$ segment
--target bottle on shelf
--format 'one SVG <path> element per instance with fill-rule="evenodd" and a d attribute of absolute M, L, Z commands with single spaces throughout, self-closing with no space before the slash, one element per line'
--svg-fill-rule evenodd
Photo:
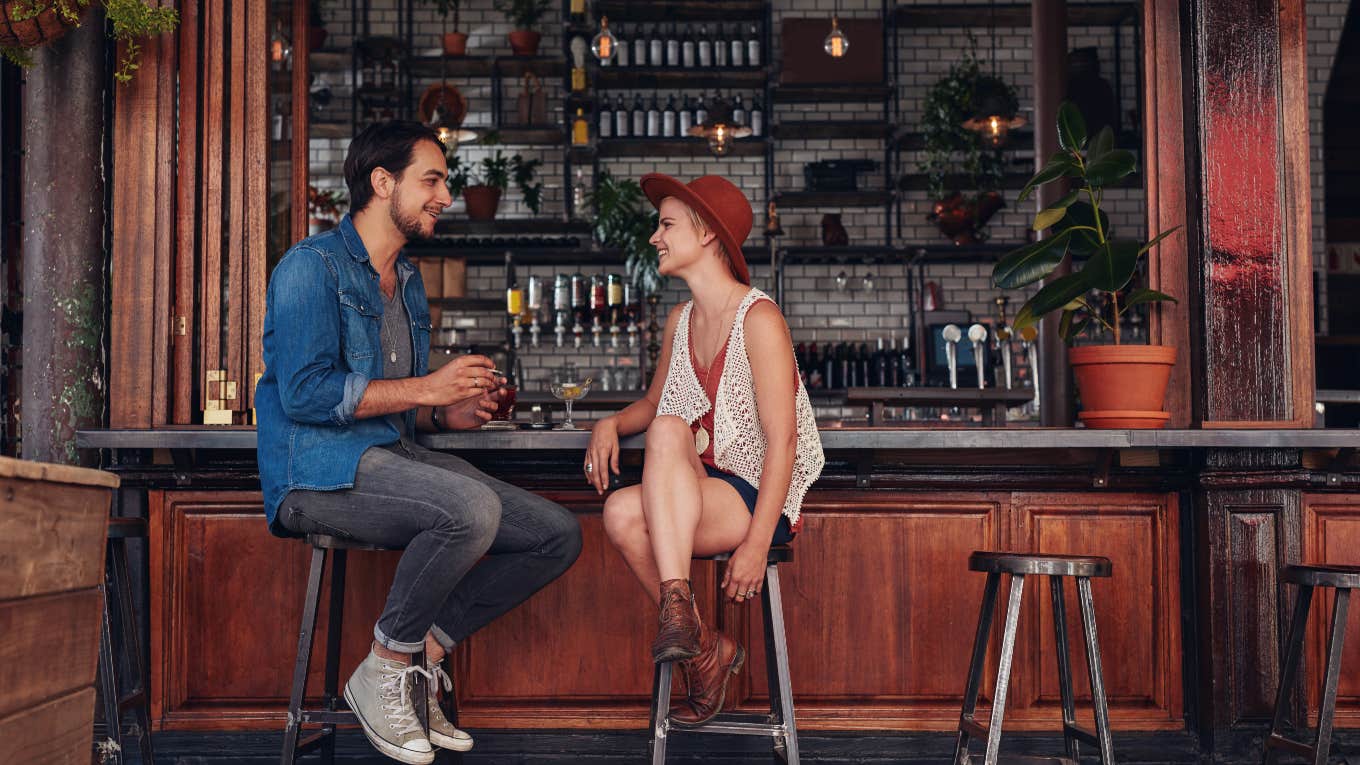
<path fill-rule="evenodd" d="M 643 29 L 640 25 L 634 34 L 632 53 L 631 65 L 635 67 L 645 67 L 648 63 L 648 52 L 649 44 L 646 33 L 645 35 Z"/>
<path fill-rule="evenodd" d="M 662 114 L 662 125 L 661 136 L 668 138 L 673 138 L 677 136 L 677 113 L 675 97 L 672 93 L 668 98 L 666 105 Z"/>
<path fill-rule="evenodd" d="M 614 25 L 612 31 L 616 40 L 615 45 L 615 55 L 610 65 L 621 67 L 625 67 L 629 66 L 630 48 L 627 37 L 622 25 Z M 605 65 L 605 62 L 601 62 L 601 66 Z"/>
<path fill-rule="evenodd" d="M 541 277 L 530 275 L 527 280 L 527 289 L 525 303 L 525 311 L 529 315 L 530 327 L 530 345 L 534 348 L 539 348 L 541 329 L 539 312 L 542 307 L 543 301 L 543 286 Z"/>
<path fill-rule="evenodd" d="M 624 102 L 622 94 L 617 95 L 613 109 L 614 121 L 614 126 L 613 137 L 620 138 L 627 138 L 630 134 L 630 126 L 631 122 L 630 113 Z"/>
<path fill-rule="evenodd" d="M 810 390 L 821 390 L 824 386 L 822 368 L 817 344 L 814 340 L 809 346 L 805 361 L 804 372 L 806 379 L 806 388 Z"/>
<path fill-rule="evenodd" d="M 681 37 L 681 66 L 687 69 L 695 68 L 696 64 L 696 45 L 691 27 L 687 24 Z"/>
<path fill-rule="evenodd" d="M 741 67 L 745 65 L 745 60 L 746 44 L 741 33 L 739 25 L 733 32 L 729 40 L 729 59 L 728 66 L 735 67 Z"/>
<path fill-rule="evenodd" d="M 760 67 L 762 62 L 761 41 L 758 26 L 753 23 L 749 26 L 746 44 L 746 65 L 753 67 Z"/>
<path fill-rule="evenodd" d="M 739 94 L 735 99 L 732 111 L 732 118 L 735 125 L 747 125 L 747 112 L 741 97 Z"/>
<path fill-rule="evenodd" d="M 570 278 L 565 274 L 557 274 L 554 278 L 553 307 L 554 311 L 554 330 L 556 347 L 560 348 L 564 346 L 566 333 L 568 328 L 571 300 Z"/>
<path fill-rule="evenodd" d="M 872 370 L 872 358 L 867 343 L 862 342 L 859 346 L 855 358 L 856 370 L 855 375 L 856 385 L 860 387 L 866 387 L 870 385 Z"/>
<path fill-rule="evenodd" d="M 588 124 L 584 116 L 583 108 L 578 106 L 572 125 L 572 144 L 577 146 L 589 144 L 589 133 Z"/>
<path fill-rule="evenodd" d="M 708 30 L 707 25 L 701 25 L 699 31 L 696 43 L 696 53 L 697 65 L 700 67 L 708 67 L 713 66 L 713 53 L 714 47 L 713 40 L 710 36 Z"/>
<path fill-rule="evenodd" d="M 681 137 L 686 137 L 693 124 L 693 111 L 694 107 L 692 97 L 686 94 L 683 101 L 678 115 L 677 134 Z"/>
<path fill-rule="evenodd" d="M 597 117 L 597 133 L 600 138 L 608 138 L 613 137 L 614 129 L 614 114 L 610 104 L 607 98 L 602 98 Z"/>
<path fill-rule="evenodd" d="M 713 43 L 713 66 L 718 67 L 724 67 L 729 66 L 729 45 L 723 28 L 720 24 L 715 27 L 715 33 Z"/>
<path fill-rule="evenodd" d="M 693 118 L 694 125 L 702 125 L 708 118 L 708 111 L 705 102 L 705 95 L 701 93 L 694 107 Z"/>
<path fill-rule="evenodd" d="M 754 97 L 749 113 L 749 125 L 752 131 L 752 137 L 758 137 L 763 135 L 764 127 L 764 112 L 762 104 L 759 97 Z"/>
<path fill-rule="evenodd" d="M 650 138 L 656 138 L 661 136 L 661 113 L 656 94 L 654 92 L 648 105 L 646 113 L 646 136 Z"/>
<path fill-rule="evenodd" d="M 572 207 L 573 215 L 579 219 L 584 217 L 587 205 L 587 189 L 583 177 L 583 169 L 579 167 L 575 171 L 575 180 L 572 191 Z"/>
<path fill-rule="evenodd" d="M 639 341 L 640 329 L 637 321 L 641 314 L 641 306 L 631 279 L 623 282 L 623 310 L 627 324 L 626 328 L 628 347 L 632 349 L 637 347 Z"/>
<path fill-rule="evenodd" d="M 584 23 L 585 19 L 585 0 L 570 0 L 569 7 L 569 15 L 570 21 L 574 24 Z"/>
<path fill-rule="evenodd" d="M 671 67 L 679 67 L 681 64 L 681 42 L 676 29 L 676 24 L 672 23 L 665 37 L 666 66 Z"/>
<path fill-rule="evenodd" d="M 914 362 L 910 350 L 908 336 L 904 335 L 902 339 L 898 362 L 899 370 L 899 384 L 903 387 L 913 387 L 917 385 L 918 381 L 914 366 Z"/>
<path fill-rule="evenodd" d="M 582 341 L 585 329 L 584 328 L 588 315 L 589 286 L 586 277 L 578 272 L 570 276 L 571 294 L 570 304 L 573 317 L 573 325 L 572 330 L 574 347 L 578 349 L 582 347 Z"/>
<path fill-rule="evenodd" d="M 840 367 L 836 358 L 836 352 L 833 346 L 829 342 L 824 350 L 823 357 L 823 370 L 824 388 L 831 389 L 841 387 L 839 374 L 840 372 Z"/>
<path fill-rule="evenodd" d="M 600 349 L 604 323 L 607 318 L 607 292 L 606 279 L 603 274 L 593 274 L 590 278 L 589 311 L 591 319 L 592 346 Z"/>
<path fill-rule="evenodd" d="M 901 387 L 896 338 L 890 336 L 888 340 L 889 346 L 884 356 L 885 364 L 885 387 Z"/>
<path fill-rule="evenodd" d="M 878 387 L 888 387 L 890 376 L 888 370 L 888 359 L 883 338 L 879 337 L 876 344 L 877 346 L 871 357 L 872 370 L 871 385 Z"/>
<path fill-rule="evenodd" d="M 636 94 L 635 97 L 631 115 L 631 137 L 642 137 L 647 135 L 646 126 L 646 112 L 641 94 Z"/>
<path fill-rule="evenodd" d="M 608 329 L 610 336 L 610 349 L 618 349 L 623 328 L 621 322 L 624 303 L 624 294 L 622 278 L 619 274 L 608 274 L 606 278 L 606 303 L 608 314 Z"/>
<path fill-rule="evenodd" d="M 653 25 L 649 35 L 648 50 L 648 65 L 654 67 L 659 67 L 664 66 L 664 38 L 659 24 Z"/>
<path fill-rule="evenodd" d="M 506 312 L 510 320 L 514 347 L 518 348 L 521 343 L 522 328 L 519 319 L 524 307 L 524 294 L 519 282 L 512 277 L 511 283 L 506 292 Z"/>

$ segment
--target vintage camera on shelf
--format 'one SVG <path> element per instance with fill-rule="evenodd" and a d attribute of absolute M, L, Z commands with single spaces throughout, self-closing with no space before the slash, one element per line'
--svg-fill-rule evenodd
<path fill-rule="evenodd" d="M 804 166 L 805 185 L 807 191 L 857 191 L 857 174 L 864 172 L 871 172 L 879 169 L 879 163 L 873 160 L 864 159 L 842 160 L 825 160 L 809 163 Z"/>

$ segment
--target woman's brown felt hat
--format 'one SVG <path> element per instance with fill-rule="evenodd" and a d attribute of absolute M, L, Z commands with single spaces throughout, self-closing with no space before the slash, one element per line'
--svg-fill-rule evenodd
<path fill-rule="evenodd" d="M 685 184 L 673 177 L 657 173 L 648 173 L 641 178 L 640 184 L 644 193 L 657 209 L 665 197 L 674 197 L 694 209 L 713 231 L 728 253 L 734 275 L 740 282 L 750 285 L 750 273 L 741 247 L 750 233 L 753 221 L 753 212 L 749 201 L 741 190 L 729 180 L 717 175 L 705 175 Z"/>

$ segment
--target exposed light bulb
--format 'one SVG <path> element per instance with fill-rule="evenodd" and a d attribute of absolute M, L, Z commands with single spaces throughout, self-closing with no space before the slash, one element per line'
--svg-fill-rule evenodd
<path fill-rule="evenodd" d="M 607 17 L 601 17 L 600 31 L 592 38 L 590 49 L 593 55 L 600 61 L 609 61 L 615 57 L 617 44 L 617 40 L 609 29 Z"/>
<path fill-rule="evenodd" d="M 833 15 L 831 31 L 824 40 L 824 51 L 834 58 L 840 58 L 844 56 L 848 50 L 849 44 L 848 37 L 840 30 L 837 17 Z"/>

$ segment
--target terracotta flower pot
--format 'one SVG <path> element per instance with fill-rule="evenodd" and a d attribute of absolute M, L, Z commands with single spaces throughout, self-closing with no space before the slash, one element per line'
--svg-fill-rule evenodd
<path fill-rule="evenodd" d="M 927 219 L 936 223 L 941 232 L 960 246 L 978 244 L 978 233 L 991 217 L 1004 206 L 1004 200 L 997 191 L 982 193 L 976 200 L 965 198 L 961 192 L 955 192 L 945 199 L 935 202 Z"/>
<path fill-rule="evenodd" d="M 1096 345 L 1075 347 L 1069 350 L 1069 359 L 1081 398 L 1082 410 L 1077 416 L 1090 428 L 1161 428 L 1170 416 L 1163 409 L 1165 393 L 1176 356 L 1175 347 L 1155 345 Z"/>
<path fill-rule="evenodd" d="M 23 48 L 30 48 L 48 45 L 65 34 L 76 25 L 68 22 L 66 17 L 55 9 L 55 4 L 46 7 L 34 17 L 15 20 L 15 16 L 25 16 L 30 4 L 26 2 L 21 3 L 17 0 L 0 0 L 0 47 Z M 78 16 L 83 16 L 90 6 L 72 8 Z M 69 7 L 75 4 L 65 0 L 58 0 Z"/>
<path fill-rule="evenodd" d="M 442 35 L 443 52 L 447 55 L 452 56 L 462 56 L 466 55 L 468 36 L 466 33 L 456 32 L 447 32 Z"/>
<path fill-rule="evenodd" d="M 467 186 L 463 191 L 467 215 L 470 220 L 489 221 L 495 218 L 502 192 L 498 187 L 482 185 Z"/>
<path fill-rule="evenodd" d="M 515 30 L 508 33 L 509 40 L 514 56 L 537 56 L 541 39 L 541 33 L 531 30 Z"/>

